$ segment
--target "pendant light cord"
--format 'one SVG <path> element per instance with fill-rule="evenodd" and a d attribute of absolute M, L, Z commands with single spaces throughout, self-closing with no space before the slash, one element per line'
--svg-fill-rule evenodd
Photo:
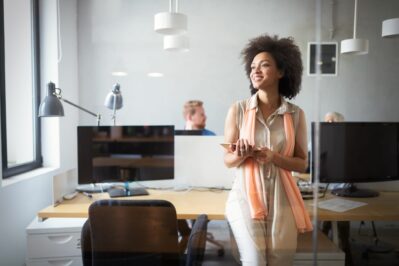
<path fill-rule="evenodd" d="M 178 0 L 169 0 L 169 12 L 172 13 L 178 13 L 178 9 L 179 3 L 178 5 Z"/>
<path fill-rule="evenodd" d="M 356 30 L 357 24 L 356 26 L 357 22 L 357 0 L 355 0 L 354 13 L 354 18 L 353 33 L 353 39 L 356 39 Z"/>

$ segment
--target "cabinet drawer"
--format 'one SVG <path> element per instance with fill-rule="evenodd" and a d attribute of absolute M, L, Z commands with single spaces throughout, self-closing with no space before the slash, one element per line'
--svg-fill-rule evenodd
<path fill-rule="evenodd" d="M 38 260 L 40 259 L 27 260 L 27 266 L 83 266 L 82 259 L 81 257 L 70 257 L 68 258 L 60 258 L 42 259 Z"/>
<path fill-rule="evenodd" d="M 48 234 L 34 234 L 28 235 L 27 240 L 28 250 L 28 259 L 37 258 L 49 258 L 58 257 L 81 256 L 80 243 L 80 232 L 78 233 L 70 233 Z"/>

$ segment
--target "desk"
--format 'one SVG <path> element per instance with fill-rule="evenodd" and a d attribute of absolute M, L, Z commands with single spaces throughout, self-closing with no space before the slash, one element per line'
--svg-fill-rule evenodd
<path fill-rule="evenodd" d="M 118 198 L 122 200 L 133 199 L 160 199 L 170 201 L 175 206 L 178 219 L 196 219 L 199 214 L 207 214 L 209 220 L 224 220 L 225 204 L 228 195 L 228 191 L 211 191 L 207 190 L 203 191 L 199 190 L 180 191 L 162 190 L 149 190 L 148 191 L 150 195 L 142 196 L 128 197 Z M 110 198 L 109 197 L 108 193 L 101 193 L 93 194 L 93 198 L 91 199 L 78 192 L 78 195 L 73 200 L 65 200 L 56 207 L 52 206 L 47 207 L 38 212 L 38 216 L 40 220 L 48 218 L 62 217 L 67 218 L 81 218 L 88 217 L 88 208 L 91 203 L 97 200 Z"/>
<path fill-rule="evenodd" d="M 210 220 L 224 220 L 225 206 L 229 191 L 211 191 L 207 190 L 203 191 L 198 190 L 182 191 L 181 192 L 166 190 L 148 190 L 150 195 L 144 196 L 126 197 L 120 199 L 161 199 L 169 201 L 175 206 L 178 219 L 194 219 L 201 213 L 207 214 Z M 346 198 L 348 199 L 367 203 L 367 205 L 345 212 L 340 213 L 322 209 L 318 209 L 318 220 L 323 221 L 399 221 L 399 192 L 381 192 L 379 197 L 369 198 Z M 109 198 L 108 193 L 93 194 L 93 198 L 91 199 L 79 193 L 76 198 L 70 200 L 66 200 L 56 207 L 52 206 L 47 207 L 38 212 L 38 217 L 41 219 L 56 217 L 72 218 L 87 217 L 88 208 L 91 203 L 96 200 Z M 313 216 L 313 200 L 305 200 L 305 205 L 311 216 Z M 326 197 L 318 200 L 320 201 L 337 197 L 327 192 Z"/>
<path fill-rule="evenodd" d="M 362 202 L 366 203 L 368 204 L 345 212 L 335 212 L 324 209 L 317 208 L 318 221 L 332 221 L 332 232 L 333 242 L 338 245 L 338 234 L 337 221 L 399 221 L 399 204 L 397 203 L 399 200 L 399 192 L 380 192 L 379 197 L 365 198 L 344 198 L 335 196 L 328 192 L 327 191 L 325 198 L 318 199 L 321 201 L 334 198 L 338 198 Z M 305 205 L 310 214 L 313 215 L 313 200 L 305 200 Z"/>
<path fill-rule="evenodd" d="M 208 215 L 209 220 L 224 220 L 225 204 L 229 191 L 201 191 L 195 190 L 176 192 L 178 191 L 158 190 L 148 190 L 150 194 L 146 196 L 126 197 L 120 199 L 161 199 L 169 201 L 175 206 L 178 219 L 195 219 L 198 215 L 203 213 Z M 359 201 L 367 203 L 367 205 L 342 213 L 334 212 L 322 209 L 318 209 L 318 217 L 319 221 L 333 221 L 333 243 L 338 244 L 336 221 L 399 221 L 399 192 L 381 192 L 379 197 L 371 198 L 348 198 L 351 200 Z M 38 212 L 38 216 L 41 221 L 47 218 L 59 217 L 70 218 L 87 217 L 89 205 L 96 200 L 109 198 L 108 193 L 94 194 L 92 199 L 91 199 L 79 193 L 75 199 L 65 201 L 56 207 L 52 206 L 47 207 Z M 305 200 L 305 205 L 311 216 L 313 216 L 313 200 Z M 325 198 L 319 199 L 319 201 L 335 198 L 333 194 L 327 193 Z"/>
<path fill-rule="evenodd" d="M 367 203 L 368 204 L 345 212 L 335 212 L 323 209 L 318 208 L 318 219 L 321 221 L 387 221 L 399 221 L 399 192 L 380 192 L 380 195 L 378 197 L 368 198 L 348 198 L 338 197 L 333 195 L 329 192 L 327 192 L 325 197 L 317 200 L 321 201 L 334 198 L 338 198 L 355 201 Z M 313 200 L 305 200 L 305 205 L 312 217 L 313 209 Z"/>

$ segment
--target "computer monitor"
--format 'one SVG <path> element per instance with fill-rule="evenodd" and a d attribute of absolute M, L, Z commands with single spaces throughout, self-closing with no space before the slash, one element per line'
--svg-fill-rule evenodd
<path fill-rule="evenodd" d="M 108 191 L 111 197 L 120 196 L 130 196 L 138 194 L 146 194 L 146 191 L 142 189 L 131 188 L 127 182 L 137 181 L 174 179 L 174 126 L 78 126 L 78 181 L 79 185 L 84 184 L 109 183 L 122 182 L 126 185 L 121 189 L 109 189 Z"/>
<path fill-rule="evenodd" d="M 330 123 L 322 122 L 318 124 L 313 121 L 312 126 L 312 176 L 314 179 L 316 172 L 316 158 L 319 158 L 319 168 L 317 172 L 320 182 L 331 183 L 350 183 L 346 188 L 336 189 L 331 192 L 335 195 L 353 197 L 365 197 L 378 196 L 378 192 L 370 190 L 358 189 L 352 183 L 369 182 L 375 182 L 395 180 L 399 180 L 398 165 L 399 167 L 399 123 L 393 122 L 348 122 Z M 319 152 L 315 151 L 317 125 L 319 125 L 319 135 L 318 133 Z"/>
<path fill-rule="evenodd" d="M 201 130 L 189 130 L 183 129 L 185 130 L 175 130 L 175 135 L 178 136 L 194 136 L 203 135 L 203 131 Z"/>

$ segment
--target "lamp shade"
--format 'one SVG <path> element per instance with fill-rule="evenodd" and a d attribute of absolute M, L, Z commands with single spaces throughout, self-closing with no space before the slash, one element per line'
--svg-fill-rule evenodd
<path fill-rule="evenodd" d="M 39 107 L 39 117 L 60 117 L 64 116 L 64 110 L 62 104 L 59 99 L 56 95 L 56 91 L 55 84 L 51 82 L 47 84 L 47 94 L 43 101 L 41 103 Z"/>
<path fill-rule="evenodd" d="M 123 99 L 120 90 L 120 86 L 117 82 L 116 84 L 114 84 L 112 91 L 109 93 L 107 95 L 105 99 L 104 105 L 108 108 L 112 110 L 114 109 L 117 110 L 122 108 L 123 106 Z"/>
<path fill-rule="evenodd" d="M 358 55 L 367 54 L 369 49 L 369 44 L 368 40 L 364 39 L 346 39 L 342 41 L 341 42 L 341 53 L 344 54 L 354 54 Z"/>
<path fill-rule="evenodd" d="M 185 52 L 189 51 L 189 40 L 187 36 L 185 35 L 168 35 L 164 36 L 164 41 L 163 46 L 164 44 L 164 50 L 170 51 Z"/>
<path fill-rule="evenodd" d="M 391 18 L 393 19 L 388 19 L 383 21 L 382 26 L 382 37 L 395 37 L 399 36 L 399 18 Z"/>
<path fill-rule="evenodd" d="M 154 17 L 154 30 L 158 33 L 168 35 L 184 34 L 187 30 L 187 16 L 181 13 L 173 12 L 160 12 L 162 13 L 157 13 Z"/>

